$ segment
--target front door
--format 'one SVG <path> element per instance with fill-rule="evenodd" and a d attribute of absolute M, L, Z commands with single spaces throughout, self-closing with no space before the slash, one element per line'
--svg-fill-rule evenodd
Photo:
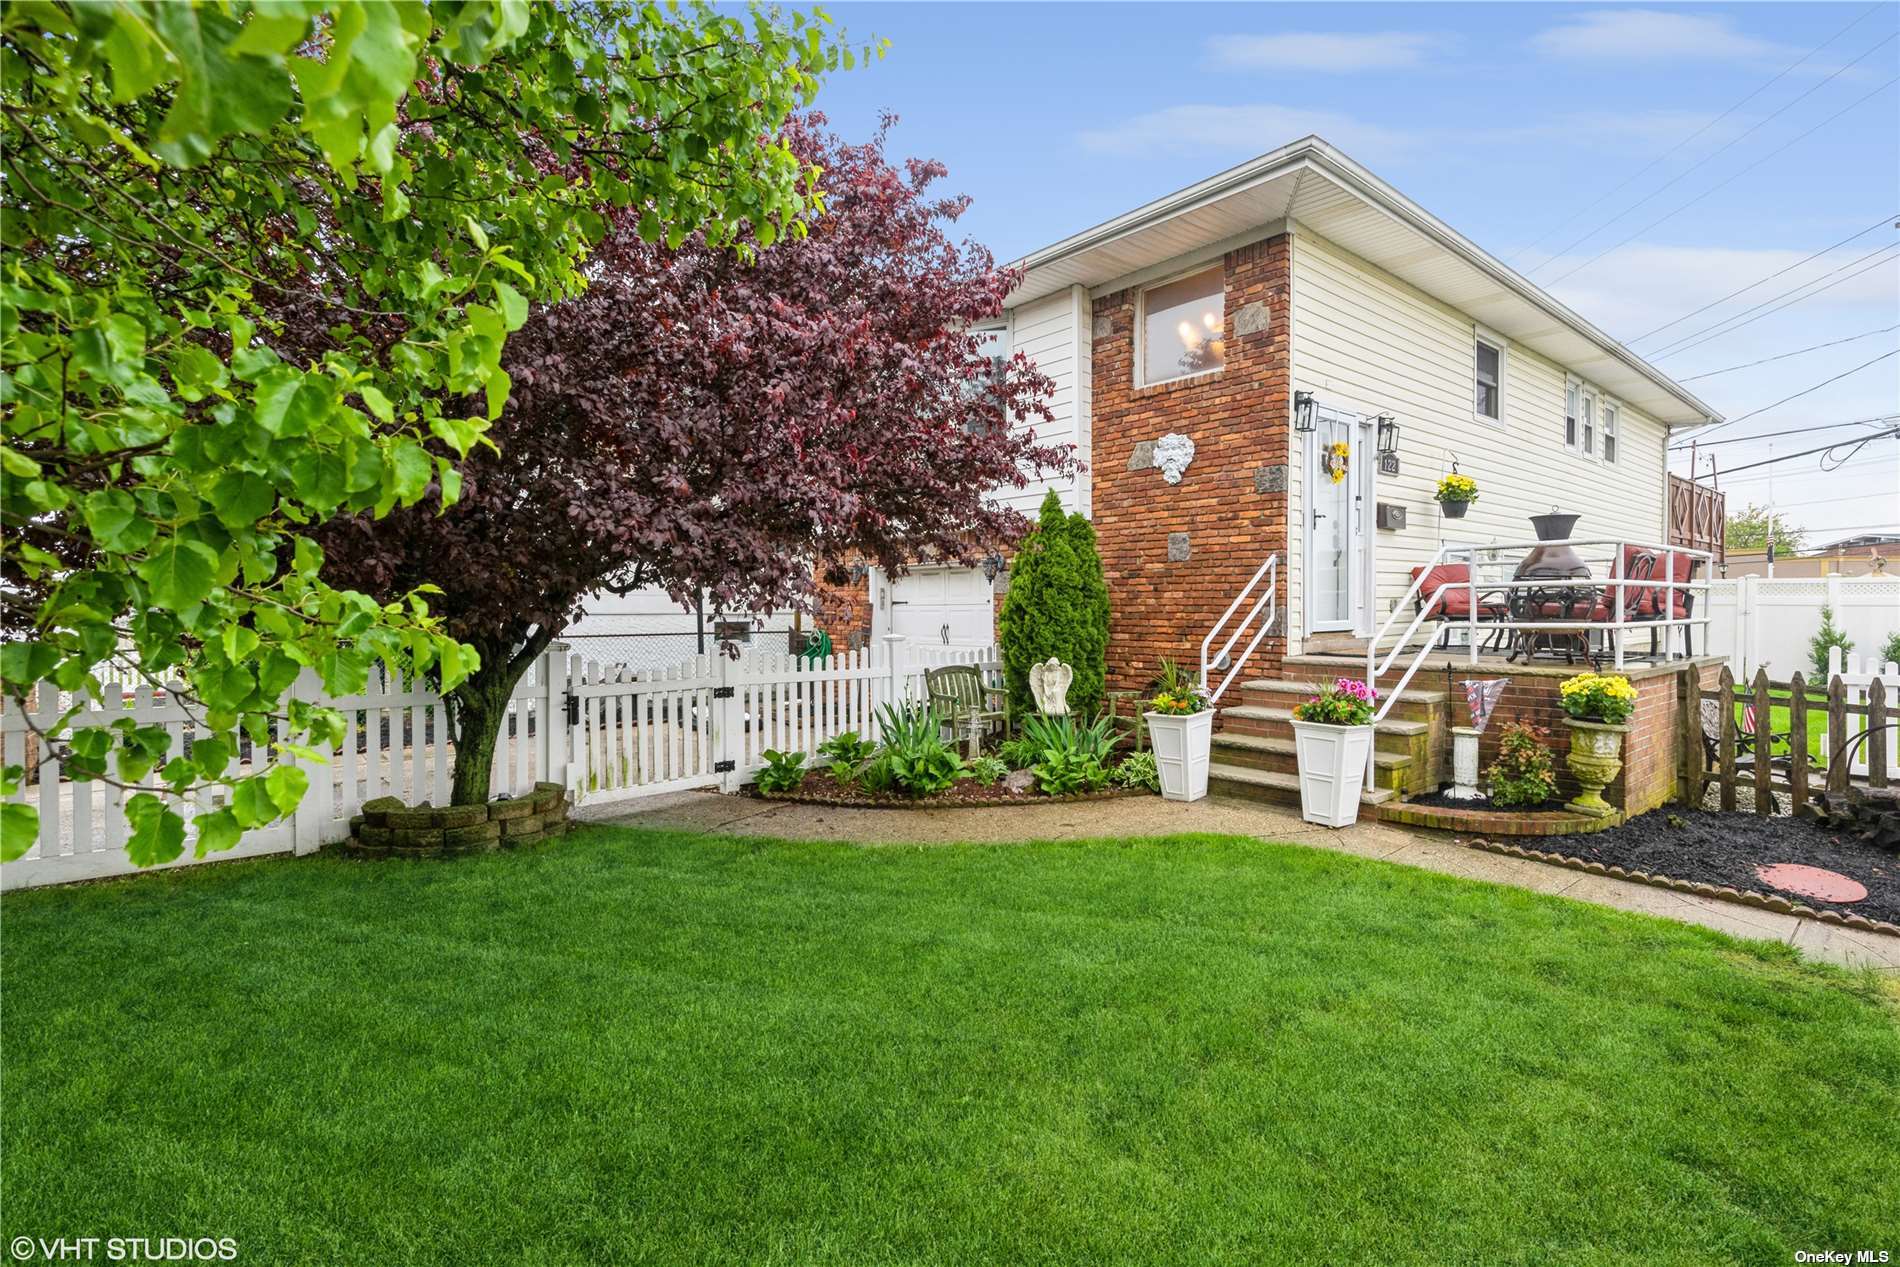
<path fill-rule="evenodd" d="M 1332 415 L 1322 407 L 1316 410 L 1316 428 L 1307 435 L 1306 473 L 1306 607 L 1308 632 L 1368 633 L 1366 591 L 1371 562 L 1366 556 L 1368 426 L 1353 415 Z"/>

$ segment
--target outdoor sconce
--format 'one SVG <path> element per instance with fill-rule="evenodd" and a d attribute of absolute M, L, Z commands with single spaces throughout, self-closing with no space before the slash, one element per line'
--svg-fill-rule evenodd
<path fill-rule="evenodd" d="M 869 566 L 860 560 L 852 565 L 849 572 L 850 578 L 853 584 L 863 583 L 869 575 Z"/>
<path fill-rule="evenodd" d="M 1396 453 L 1400 428 L 1392 415 L 1382 414 L 1377 417 L 1377 452 L 1382 456 L 1392 455 Z"/>
<path fill-rule="evenodd" d="M 1297 433 L 1305 434 L 1315 431 L 1315 402 L 1313 393 L 1301 391 L 1294 394 L 1294 428 Z"/>
<path fill-rule="evenodd" d="M 984 557 L 980 565 L 987 582 L 993 585 L 1005 566 L 1005 560 L 998 554 L 993 552 Z"/>

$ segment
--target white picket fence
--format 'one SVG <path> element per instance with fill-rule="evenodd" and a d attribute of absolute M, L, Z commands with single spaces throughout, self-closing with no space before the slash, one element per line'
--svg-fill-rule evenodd
<path fill-rule="evenodd" d="M 1882 682 L 1887 701 L 1900 701 L 1900 667 L 1892 662 L 1877 663 L 1875 656 L 1844 655 L 1836 646 L 1829 651 L 1827 680 L 1830 684 L 1836 676 L 1841 678 L 1850 704 L 1866 705 L 1869 688 L 1876 678 Z M 1869 773 L 1868 747 L 1864 742 L 1856 746 L 1848 768 L 1851 778 L 1866 778 Z M 1887 771 L 1890 782 L 1900 782 L 1900 742 L 1889 736 L 1887 747 Z M 1850 715 L 1849 737 L 1857 737 L 1866 734 L 1865 715 Z M 1834 751 L 1833 737 L 1829 736 L 1824 751 Z"/>
<path fill-rule="evenodd" d="M 1770 578 L 1751 576 L 1711 583 L 1707 597 L 1710 618 L 1707 647 L 1698 652 L 1726 657 L 1737 681 L 1752 680 L 1757 669 L 1766 668 L 1771 678 L 1784 681 L 1796 671 L 1813 674 L 1808 642 L 1820 627 L 1822 606 L 1831 607 L 1837 625 L 1854 641 L 1856 655 L 1876 657 L 1889 637 L 1900 628 L 1900 577 L 1848 577 Z"/>
<path fill-rule="evenodd" d="M 700 655 L 663 671 L 600 664 L 558 649 L 547 652 L 518 683 L 494 758 L 490 792 L 518 796 L 538 782 L 558 782 L 582 805 L 695 788 L 735 790 L 754 776 L 769 749 L 815 753 L 818 745 L 847 730 L 875 740 L 880 705 L 925 697 L 925 670 L 947 664 L 972 664 L 991 676 L 1001 671 L 994 649 L 923 646 L 891 634 L 880 647 L 815 660 L 759 653 L 736 660 Z M 292 817 L 245 834 L 239 844 L 206 860 L 286 852 L 307 853 L 348 837 L 350 820 L 365 800 L 394 795 L 409 804 L 447 804 L 454 751 L 446 705 L 432 690 L 376 674 L 363 694 L 330 699 L 308 674 L 293 692 L 345 712 L 346 736 L 324 762 L 284 757 L 307 772 L 311 788 Z M 39 840 L 24 858 L 0 866 L 0 890 L 136 872 L 125 853 L 127 791 L 100 781 L 75 782 L 44 757 L 16 797 L 39 810 Z M 167 727 L 173 756 L 186 754 L 198 730 L 192 710 L 169 691 L 143 684 L 128 694 L 107 688 L 104 702 L 88 700 L 76 724 L 103 724 L 123 718 Z M 52 724 L 74 701 L 44 683 L 25 707 L 13 699 L 0 700 L 0 749 L 6 764 L 27 764 L 29 735 Z M 214 788 L 186 805 L 187 818 L 216 803 Z M 240 753 L 242 774 L 270 754 Z M 173 866 L 196 862 L 189 826 L 185 854 Z"/>

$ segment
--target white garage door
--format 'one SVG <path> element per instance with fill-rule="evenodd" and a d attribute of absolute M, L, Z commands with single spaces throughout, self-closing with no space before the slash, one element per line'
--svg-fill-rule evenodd
<path fill-rule="evenodd" d="M 884 587 L 888 598 L 888 629 L 919 644 L 989 647 L 994 639 L 992 587 L 978 568 L 924 568 L 914 570 Z"/>

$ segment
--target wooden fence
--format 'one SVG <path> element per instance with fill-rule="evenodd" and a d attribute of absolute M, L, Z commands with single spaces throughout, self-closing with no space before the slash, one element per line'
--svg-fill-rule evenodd
<path fill-rule="evenodd" d="M 1712 784 L 1719 789 L 1721 810 L 1735 811 L 1745 791 L 1755 813 L 1766 816 L 1778 812 L 1776 794 L 1786 795 L 1788 813 L 1801 814 L 1814 804 L 1818 792 L 1845 793 L 1851 784 L 1885 789 L 1892 779 L 1896 745 L 1892 731 L 1900 712 L 1890 700 L 1891 665 L 1886 673 L 1867 674 L 1864 684 L 1836 671 L 1824 688 L 1809 684 L 1798 671 L 1786 682 L 1771 682 L 1764 670 L 1758 670 L 1751 683 L 1737 683 L 1726 666 L 1713 689 L 1705 693 L 1695 675 L 1686 675 L 1684 802 L 1700 806 Z"/>

